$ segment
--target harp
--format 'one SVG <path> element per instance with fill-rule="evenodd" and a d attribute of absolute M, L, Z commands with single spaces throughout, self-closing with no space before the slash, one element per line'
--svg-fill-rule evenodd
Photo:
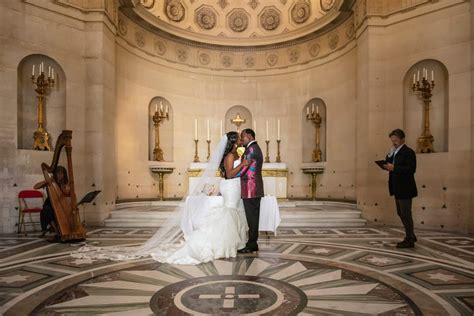
<path fill-rule="evenodd" d="M 50 166 L 45 163 L 40 164 L 47 184 L 47 189 L 51 204 L 52 204 L 57 222 L 58 234 L 61 241 L 76 240 L 80 240 L 85 239 L 86 233 L 84 228 L 81 223 L 77 204 L 74 186 L 74 181 L 72 161 L 72 147 L 71 145 L 72 131 L 68 130 L 64 130 L 57 139 L 52 162 Z M 67 157 L 67 168 L 70 190 L 70 196 L 66 197 L 63 193 L 58 183 L 56 183 L 53 177 L 55 170 L 58 166 L 60 155 L 64 147 Z"/>

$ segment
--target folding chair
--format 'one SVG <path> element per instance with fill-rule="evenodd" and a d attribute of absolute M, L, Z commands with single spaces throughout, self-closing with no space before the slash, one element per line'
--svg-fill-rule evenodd
<path fill-rule="evenodd" d="M 28 213 L 30 218 L 30 222 L 35 229 L 35 225 L 32 219 L 32 213 L 40 213 L 42 210 L 42 206 L 44 202 L 44 197 L 42 191 L 32 190 L 24 190 L 19 192 L 18 196 L 19 204 L 19 211 L 18 230 L 18 234 L 22 233 L 23 230 L 25 236 L 27 236 L 24 218 L 25 213 Z M 28 202 L 31 204 L 32 200 L 37 200 L 41 198 L 41 207 L 37 207 L 35 206 L 29 207 Z"/>

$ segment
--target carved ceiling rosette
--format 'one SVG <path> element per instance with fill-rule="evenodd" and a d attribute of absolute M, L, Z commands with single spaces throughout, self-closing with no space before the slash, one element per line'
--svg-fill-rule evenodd
<path fill-rule="evenodd" d="M 328 36 L 328 43 L 331 50 L 334 50 L 337 46 L 339 41 L 339 37 L 338 34 L 332 34 Z"/>
<path fill-rule="evenodd" d="M 232 11 L 228 17 L 228 24 L 231 29 L 236 32 L 241 32 L 247 29 L 249 22 L 249 17 L 246 11 L 242 9 L 236 9 Z"/>
<path fill-rule="evenodd" d="M 185 48 L 181 47 L 177 47 L 176 50 L 176 55 L 178 60 L 182 62 L 183 62 L 187 61 L 188 57 L 188 50 Z"/>
<path fill-rule="evenodd" d="M 209 30 L 213 28 L 216 24 L 216 20 L 217 18 L 215 12 L 210 8 L 206 7 L 202 7 L 197 10 L 196 11 L 196 16 L 195 14 L 196 20 L 196 24 L 198 24 L 202 29 Z"/>
<path fill-rule="evenodd" d="M 311 9 L 309 4 L 303 1 L 300 1 L 295 4 L 291 11 L 291 16 L 293 21 L 298 24 L 299 24 L 303 23 L 309 19 Z"/>
<path fill-rule="evenodd" d="M 328 11 L 332 9 L 336 1 L 334 0 L 320 0 L 321 7 L 324 11 Z"/>
<path fill-rule="evenodd" d="M 293 48 L 295 49 L 291 49 L 288 53 L 289 59 L 291 63 L 296 63 L 298 61 L 301 54 L 300 50 L 297 48 Z"/>
<path fill-rule="evenodd" d="M 126 35 L 128 30 L 126 22 L 121 18 L 119 18 L 118 23 L 118 29 L 120 34 L 124 36 Z"/>
<path fill-rule="evenodd" d="M 267 63 L 270 67 L 272 67 L 276 65 L 278 61 L 278 56 L 275 54 L 269 54 L 266 59 Z"/>
<path fill-rule="evenodd" d="M 154 4 L 155 4 L 155 0 L 140 0 L 140 4 L 147 9 L 149 9 L 153 8 Z"/>
<path fill-rule="evenodd" d="M 320 45 L 317 43 L 315 43 L 311 45 L 309 49 L 309 52 L 312 57 L 317 57 L 319 55 L 320 49 Z"/>
<path fill-rule="evenodd" d="M 185 11 L 184 7 L 180 1 L 178 0 L 168 0 L 165 11 L 168 18 L 173 21 L 175 22 L 179 22 L 183 20 Z"/>
<path fill-rule="evenodd" d="M 209 64 L 211 59 L 209 55 L 206 53 L 200 53 L 198 57 L 200 64 L 204 65 L 208 65 Z"/>
<path fill-rule="evenodd" d="M 135 40 L 138 46 L 140 47 L 144 47 L 146 42 L 145 41 L 145 33 L 141 31 L 136 31 L 135 34 Z"/>
<path fill-rule="evenodd" d="M 251 68 L 254 67 L 255 63 L 255 57 L 252 55 L 245 55 L 244 58 L 244 63 L 247 68 Z"/>
<path fill-rule="evenodd" d="M 223 66 L 227 68 L 231 66 L 232 66 L 233 62 L 233 56 L 228 54 L 223 54 L 221 58 L 221 62 Z"/>
<path fill-rule="evenodd" d="M 266 30 L 273 30 L 277 28 L 280 24 L 280 13 L 277 9 L 273 8 L 265 8 L 262 12 L 261 16 L 260 17 L 260 23 L 262 27 Z"/>
<path fill-rule="evenodd" d="M 160 41 L 155 41 L 154 45 L 154 49 L 155 53 L 156 53 L 161 56 L 165 54 L 166 50 L 166 47 L 164 43 Z"/>

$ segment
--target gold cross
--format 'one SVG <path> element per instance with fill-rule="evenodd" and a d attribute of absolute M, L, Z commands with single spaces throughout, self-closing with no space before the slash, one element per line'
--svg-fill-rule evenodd
<path fill-rule="evenodd" d="M 235 118 L 230 120 L 232 124 L 236 125 L 237 127 L 237 132 L 241 133 L 240 132 L 240 125 L 246 122 L 246 119 L 243 119 L 238 112 Z"/>

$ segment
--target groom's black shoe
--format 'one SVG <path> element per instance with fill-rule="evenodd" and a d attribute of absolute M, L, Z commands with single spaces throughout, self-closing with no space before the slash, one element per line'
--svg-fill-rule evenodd
<path fill-rule="evenodd" d="M 241 249 L 240 249 L 236 252 L 241 253 L 249 253 L 258 252 L 258 247 L 256 248 L 252 248 L 246 247 Z"/>

